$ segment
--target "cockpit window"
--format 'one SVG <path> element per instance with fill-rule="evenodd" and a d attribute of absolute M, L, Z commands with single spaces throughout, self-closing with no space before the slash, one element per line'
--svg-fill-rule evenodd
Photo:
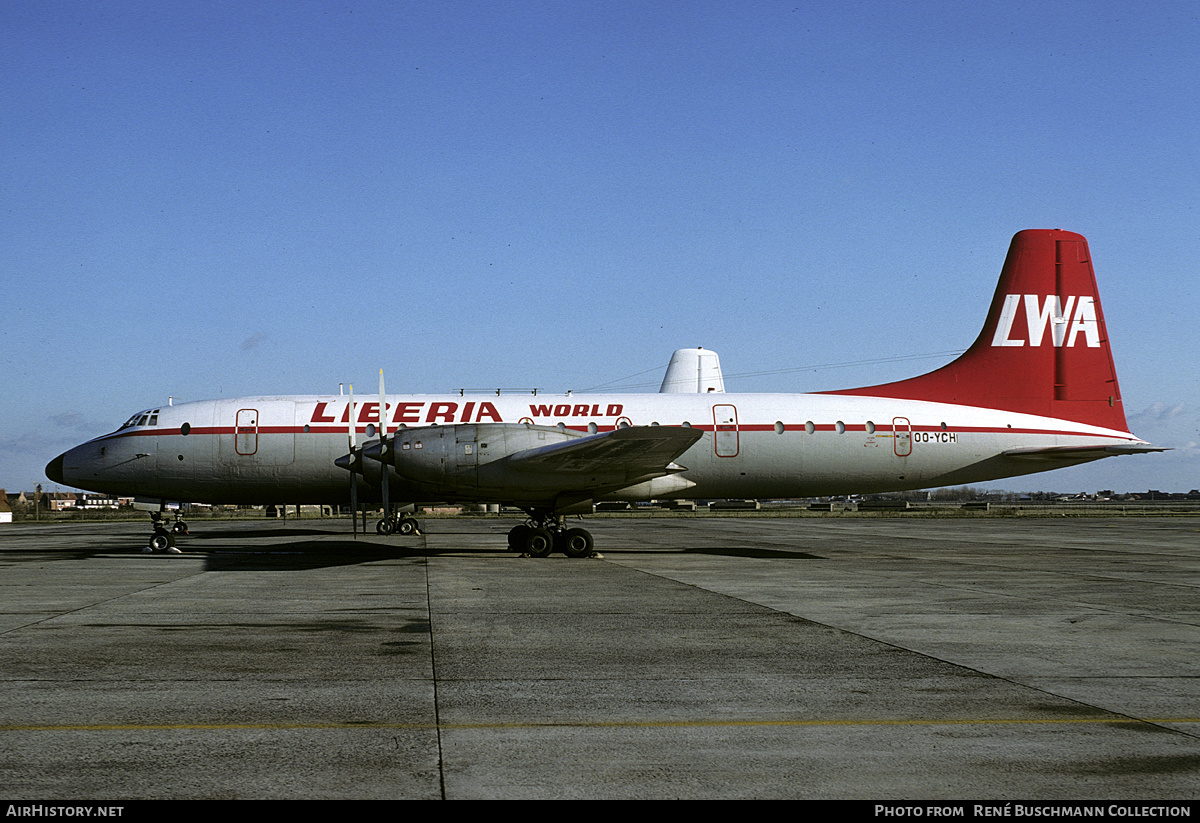
<path fill-rule="evenodd" d="M 119 430 L 136 426 L 156 426 L 158 421 L 158 416 L 160 409 L 137 412 L 123 424 Z"/>

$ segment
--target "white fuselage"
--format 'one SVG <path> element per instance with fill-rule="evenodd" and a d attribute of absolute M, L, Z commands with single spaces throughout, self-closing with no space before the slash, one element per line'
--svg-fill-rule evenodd
<path fill-rule="evenodd" d="M 675 461 L 688 488 L 651 496 L 702 498 L 783 498 L 886 491 L 973 483 L 1084 462 L 1096 456 L 1039 465 L 1002 454 L 1013 449 L 1143 443 L 1127 432 L 1073 422 L 1006 411 L 922 401 L 826 394 L 706 394 L 593 395 L 495 394 L 389 396 L 388 429 L 479 423 L 529 424 L 585 432 L 606 432 L 620 426 L 692 426 L 705 435 Z M 348 500 L 349 473 L 334 464 L 349 448 L 348 396 L 256 397 L 196 402 L 158 408 L 156 420 L 128 426 L 70 450 L 62 456 L 63 483 L 119 495 L 212 503 L 338 503 Z M 377 436 L 378 401 L 356 401 L 358 444 Z M 389 475 L 391 500 L 423 503 L 423 495 L 394 473 Z M 371 464 L 363 477 L 369 485 L 380 478 L 380 463 Z M 596 498 L 632 499 L 636 494 L 608 490 Z M 478 502 L 522 502 L 490 499 Z"/>

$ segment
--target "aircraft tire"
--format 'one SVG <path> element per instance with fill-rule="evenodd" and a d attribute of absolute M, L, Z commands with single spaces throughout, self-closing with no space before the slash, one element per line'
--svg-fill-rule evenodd
<path fill-rule="evenodd" d="M 561 551 L 570 558 L 586 558 L 592 554 L 594 542 L 591 534 L 584 528 L 572 528 L 565 531 L 560 537 L 560 543 Z"/>
<path fill-rule="evenodd" d="M 508 546 L 510 551 L 519 552 L 525 551 L 525 546 L 531 527 L 526 524 L 520 524 L 509 531 L 508 536 Z"/>
<path fill-rule="evenodd" d="M 376 527 L 377 534 L 385 536 L 390 534 L 392 530 L 389 523 L 386 519 L 382 519 L 377 522 Z"/>
<path fill-rule="evenodd" d="M 416 533 L 419 528 L 419 523 L 414 519 L 405 517 L 400 520 L 396 529 L 396 532 L 403 536 L 410 536 Z"/>
<path fill-rule="evenodd" d="M 548 557 L 552 552 L 554 548 L 554 539 L 552 534 L 547 530 L 543 528 L 532 528 L 525 540 L 525 550 L 531 557 Z"/>
<path fill-rule="evenodd" d="M 164 552 L 173 547 L 175 542 L 174 537 L 171 533 L 165 530 L 156 530 L 148 542 L 148 547 L 155 552 Z"/>
<path fill-rule="evenodd" d="M 187 524 L 183 521 L 178 521 L 173 524 L 171 531 L 176 534 L 189 534 Z"/>

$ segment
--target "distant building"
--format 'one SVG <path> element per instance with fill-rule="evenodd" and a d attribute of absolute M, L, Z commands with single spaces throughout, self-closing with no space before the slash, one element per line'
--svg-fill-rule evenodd
<path fill-rule="evenodd" d="M 4 490 L 0 488 L 0 524 L 7 523 L 11 523 L 13 519 L 12 509 L 9 505 L 7 496 Z"/>
<path fill-rule="evenodd" d="M 92 510 L 103 509 L 116 510 L 119 506 L 119 501 L 102 494 L 85 493 L 80 495 L 75 505 L 75 508 Z"/>
<path fill-rule="evenodd" d="M 61 511 L 77 507 L 78 499 L 76 494 L 68 492 L 44 492 L 40 497 L 39 505 L 45 509 L 52 511 Z"/>

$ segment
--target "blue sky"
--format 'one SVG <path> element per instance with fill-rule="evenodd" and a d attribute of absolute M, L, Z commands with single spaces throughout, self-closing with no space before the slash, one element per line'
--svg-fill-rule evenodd
<path fill-rule="evenodd" d="M 402 2 L 9 2 L 0 4 L 0 100 L 3 104 L 0 253 L 6 284 L 0 314 L 5 402 L 0 413 L 0 488 L 31 489 L 47 461 L 69 446 L 117 427 L 131 412 L 165 402 L 256 394 L 336 393 L 340 381 L 371 387 L 383 367 L 390 391 L 434 392 L 497 386 L 579 391 L 601 385 L 654 391 L 673 349 L 700 345 L 720 353 L 729 391 L 812 391 L 884 382 L 939 367 L 977 335 L 1012 233 L 1025 228 L 1067 228 L 1089 237 L 1131 429 L 1176 451 L 996 482 L 995 489 L 1200 488 L 1200 368 L 1194 362 L 1200 287 L 1194 272 L 1200 184 L 1195 46 L 1200 40 L 1200 11 L 1186 2 Z"/>

